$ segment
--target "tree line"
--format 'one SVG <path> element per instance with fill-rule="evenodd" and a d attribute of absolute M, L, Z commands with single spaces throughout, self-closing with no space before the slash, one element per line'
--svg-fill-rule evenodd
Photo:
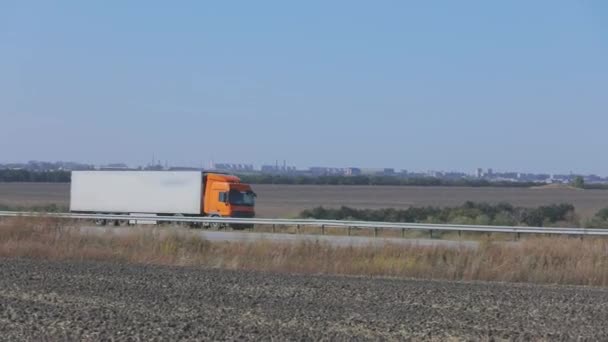
<path fill-rule="evenodd" d="M 239 175 L 242 181 L 251 184 L 278 184 L 315 185 L 381 185 L 404 186 L 456 186 L 479 187 L 528 187 L 542 185 L 541 183 L 529 182 L 513 182 L 503 181 L 491 182 L 487 180 L 479 179 L 444 179 L 432 177 L 425 177 L 407 178 L 395 176 L 369 176 L 365 175 L 353 176 L 312 176 L 290 175 Z"/>
<path fill-rule="evenodd" d="M 417 177 L 407 178 L 396 176 L 376 176 L 370 175 L 348 176 L 333 175 L 321 176 L 286 175 L 254 174 L 237 174 L 243 182 L 251 184 L 301 185 L 376 185 L 399 186 L 434 186 L 489 187 L 500 187 L 523 188 L 546 185 L 545 183 L 531 182 L 491 181 L 483 179 L 445 179 L 433 177 Z M 70 183 L 71 172 L 63 170 L 42 171 L 19 169 L 0 169 L 0 182 L 35 182 Z M 586 189 L 608 189 L 608 184 L 587 184 L 581 181 L 574 182 L 570 185 Z"/>
<path fill-rule="evenodd" d="M 0 182 L 39 182 L 62 183 L 70 182 L 71 175 L 70 171 L 57 170 L 53 171 L 34 171 L 22 169 L 0 169 Z"/>
<path fill-rule="evenodd" d="M 276 175 L 262 174 L 244 174 L 239 176 L 243 182 L 251 184 L 267 184 L 288 185 L 292 184 L 307 185 L 382 185 L 405 186 L 462 186 L 485 187 L 491 186 L 496 187 L 527 187 L 541 185 L 540 183 L 528 182 L 491 182 L 487 180 L 465 179 L 458 179 L 450 180 L 431 177 L 406 178 L 394 176 L 369 176 L 365 175 L 353 176 L 341 176 L 337 175 L 329 176 Z M 61 182 L 65 183 L 70 182 L 71 175 L 70 171 L 59 170 L 49 171 L 39 171 L 20 169 L 0 169 L 0 182 Z"/>

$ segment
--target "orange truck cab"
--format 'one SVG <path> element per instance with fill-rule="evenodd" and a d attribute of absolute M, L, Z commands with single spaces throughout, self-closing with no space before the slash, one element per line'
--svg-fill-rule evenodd
<path fill-rule="evenodd" d="M 255 216 L 254 208 L 256 195 L 249 184 L 242 183 L 237 176 L 213 173 L 205 173 L 203 176 L 203 197 L 201 212 L 207 216 L 233 217 L 244 218 L 251 218 Z"/>

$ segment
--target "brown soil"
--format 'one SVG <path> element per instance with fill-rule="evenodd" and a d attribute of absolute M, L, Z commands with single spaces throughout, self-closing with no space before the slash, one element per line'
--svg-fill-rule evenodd
<path fill-rule="evenodd" d="M 0 259 L 0 340 L 13 341 L 160 341 L 177 340 L 200 341 L 222 340 L 311 341 L 390 341 L 413 340 L 447 341 L 464 340 L 475 341 L 516 340 L 520 341 L 608 340 L 608 307 L 604 304 L 608 293 L 606 289 L 578 287 L 518 285 L 513 284 L 361 278 L 328 276 L 308 276 L 246 271 L 176 267 L 121 265 L 97 262 L 55 262 L 21 259 Z"/>

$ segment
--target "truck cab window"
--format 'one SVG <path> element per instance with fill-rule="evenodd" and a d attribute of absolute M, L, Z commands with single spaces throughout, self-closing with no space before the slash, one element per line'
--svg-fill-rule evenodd
<path fill-rule="evenodd" d="M 249 206 L 254 206 L 255 202 L 255 200 L 256 194 L 251 191 L 240 191 L 235 189 L 231 189 L 229 193 L 229 202 L 234 205 Z"/>
<path fill-rule="evenodd" d="M 218 201 L 223 203 L 227 202 L 227 193 L 225 192 L 219 192 L 219 196 Z"/>

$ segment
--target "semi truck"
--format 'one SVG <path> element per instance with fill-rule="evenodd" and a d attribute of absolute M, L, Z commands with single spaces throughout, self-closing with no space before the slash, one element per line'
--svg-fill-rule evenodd
<path fill-rule="evenodd" d="M 151 216 L 150 221 L 154 222 L 153 216 L 227 217 L 250 218 L 254 217 L 255 199 L 256 195 L 249 184 L 242 183 L 238 176 L 198 171 L 73 171 L 71 175 L 70 202 L 70 211 L 76 213 L 89 213 L 139 215 Z M 128 220 L 113 221 L 99 220 L 97 224 L 127 224 Z M 245 228 L 240 224 L 238 228 Z"/>

